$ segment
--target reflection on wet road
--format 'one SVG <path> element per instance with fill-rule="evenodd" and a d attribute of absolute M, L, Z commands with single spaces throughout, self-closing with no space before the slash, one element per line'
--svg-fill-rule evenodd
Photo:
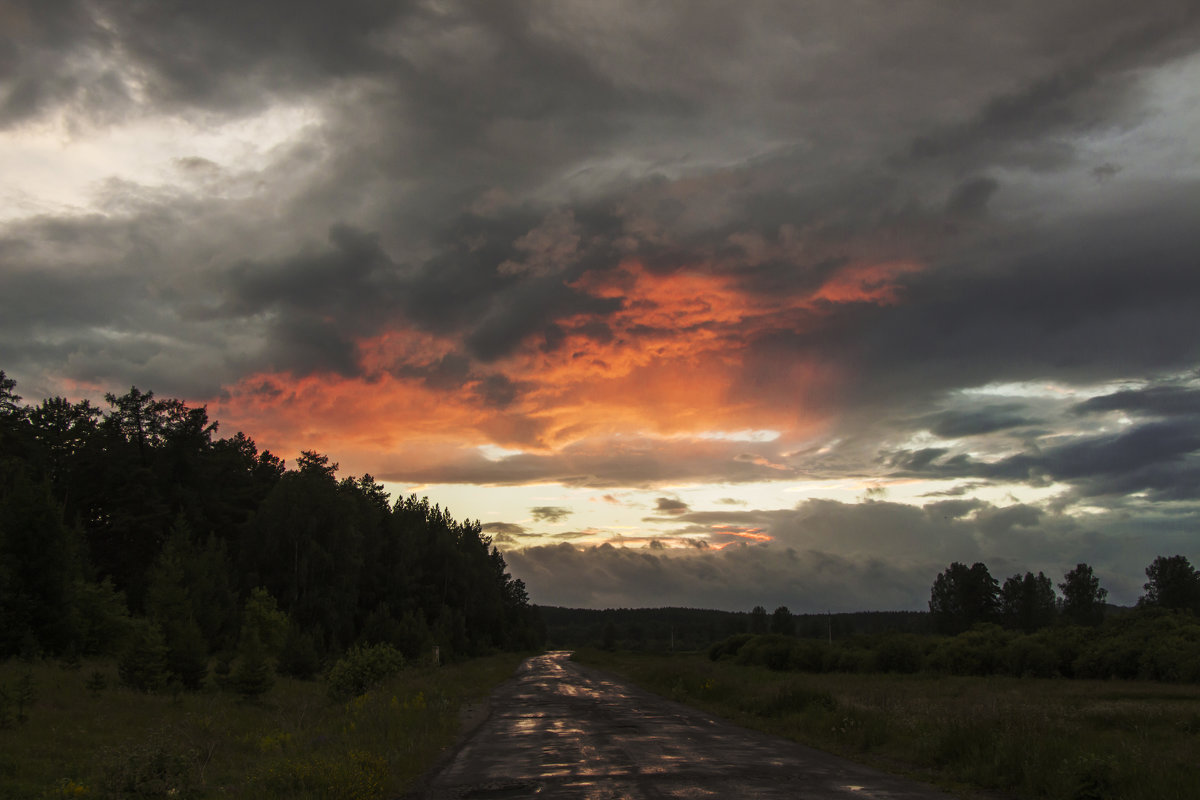
<path fill-rule="evenodd" d="M 566 653 L 552 653 L 525 661 L 514 680 L 492 697 L 493 713 L 428 787 L 427 798 L 562 798 L 596 800 L 623 798 L 781 798 L 881 800 L 946 800 L 947 795 L 786 741 L 742 729 L 573 664 Z"/>

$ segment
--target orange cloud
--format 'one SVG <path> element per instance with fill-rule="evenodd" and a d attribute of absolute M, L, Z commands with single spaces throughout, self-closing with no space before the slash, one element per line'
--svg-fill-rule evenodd
<path fill-rule="evenodd" d="M 811 435 L 822 422 L 802 399 L 840 380 L 838 366 L 791 358 L 756 380 L 764 386 L 745 385 L 744 361 L 755 342 L 774 333 L 812 330 L 835 303 L 897 303 L 900 277 L 920 268 L 911 261 L 846 265 L 810 294 L 785 296 L 748 292 L 733 275 L 688 268 L 660 274 L 632 260 L 610 270 L 587 272 L 570 286 L 599 298 L 620 298 L 620 308 L 604 315 L 580 314 L 557 320 L 562 334 L 552 345 L 538 337 L 487 367 L 469 362 L 456 338 L 397 327 L 358 342 L 359 377 L 256 374 L 229 388 L 214 410 L 227 427 L 249 431 L 261 443 L 281 453 L 317 448 L 346 461 L 386 461 L 403 473 L 397 454 L 428 464 L 475 457 L 474 448 L 488 443 L 529 453 L 556 454 L 577 443 L 592 442 L 618 459 L 624 446 L 651 437 L 689 438 L 713 432 L 769 428 L 794 436 Z M 788 467 L 759 453 L 739 456 L 767 469 L 786 471 Z M 489 381 L 501 381 L 508 394 L 498 401 L 487 392 Z"/>
<path fill-rule="evenodd" d="M 715 535 L 729 536 L 756 542 L 768 542 L 773 541 L 773 537 L 765 532 L 760 528 L 725 524 L 723 525 L 713 525 L 712 530 Z"/>

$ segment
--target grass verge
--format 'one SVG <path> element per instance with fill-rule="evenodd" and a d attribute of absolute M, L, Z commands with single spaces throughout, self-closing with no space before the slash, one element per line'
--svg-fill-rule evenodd
<path fill-rule="evenodd" d="M 409 668 L 366 693 L 341 704 L 329 700 L 325 684 L 280 678 L 262 701 L 250 703 L 216 690 L 153 695 L 117 687 L 116 666 L 110 661 L 87 661 L 73 671 L 49 662 L 0 664 L 0 690 L 15 698 L 17 686 L 32 686 L 32 696 L 18 720 L 14 703 L 0 724 L 0 798 L 149 798 L 196 799 L 363 800 L 396 797 L 432 766 L 459 733 L 461 707 L 484 699 L 494 687 L 511 676 L 522 656 L 503 654 L 439 668 Z"/>
<path fill-rule="evenodd" d="M 864 674 L 803 674 L 709 660 L 704 654 L 653 655 L 582 650 L 575 656 L 580 662 L 608 670 L 660 695 L 706 710 L 747 727 L 769 732 L 865 763 L 968 793 L 973 789 L 1048 800 L 1189 800 L 1200 796 L 1200 687 L 1138 682 L 1073 681 L 1031 678 Z"/>

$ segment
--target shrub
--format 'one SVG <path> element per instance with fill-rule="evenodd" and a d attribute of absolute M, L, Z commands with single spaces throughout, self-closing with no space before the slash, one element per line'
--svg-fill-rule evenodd
<path fill-rule="evenodd" d="M 327 676 L 330 696 L 336 700 L 342 700 L 364 693 L 367 689 L 401 670 L 404 665 L 404 659 L 399 650 L 386 643 L 352 648 L 345 656 L 334 664 Z"/>
<path fill-rule="evenodd" d="M 1008 674 L 1018 677 L 1031 677 L 1044 678 L 1055 677 L 1058 673 L 1058 660 L 1054 652 L 1046 645 L 1030 636 L 1020 636 L 1009 643 L 1004 653 L 1004 668 Z"/>
<path fill-rule="evenodd" d="M 180 752 L 171 747 L 161 736 L 157 736 L 147 743 L 109 750 L 105 755 L 102 777 L 100 783 L 100 797 L 110 800 L 167 800 L 192 800 L 200 796 L 201 787 L 198 775 L 196 754 L 192 752 Z"/>
<path fill-rule="evenodd" d="M 788 669 L 793 645 L 797 642 L 793 638 L 778 634 L 763 634 L 754 637 L 740 648 L 736 658 L 737 663 L 751 665 L 765 666 L 773 670 L 780 671 Z"/>
<path fill-rule="evenodd" d="M 731 658 L 736 656 L 745 644 L 755 637 L 753 634 L 736 634 L 722 641 L 715 643 L 709 648 L 708 655 L 711 660 L 715 661 L 725 658 Z"/>
<path fill-rule="evenodd" d="M 875 652 L 875 668 L 880 672 L 909 674 L 918 672 L 922 669 L 924 658 L 921 645 L 917 638 L 910 634 L 897 634 L 884 637 L 878 645 Z"/>

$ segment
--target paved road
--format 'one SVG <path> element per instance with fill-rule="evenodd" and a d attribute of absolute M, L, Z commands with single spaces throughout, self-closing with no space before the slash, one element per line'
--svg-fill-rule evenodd
<path fill-rule="evenodd" d="M 948 800 L 948 795 L 913 782 L 890 776 L 797 744 L 743 729 L 574 664 L 565 653 L 553 653 L 526 660 L 515 678 L 492 697 L 492 713 L 442 771 L 426 786 L 426 798 L 546 798 L 580 800 L 691 798 L 842 800 Z"/>

